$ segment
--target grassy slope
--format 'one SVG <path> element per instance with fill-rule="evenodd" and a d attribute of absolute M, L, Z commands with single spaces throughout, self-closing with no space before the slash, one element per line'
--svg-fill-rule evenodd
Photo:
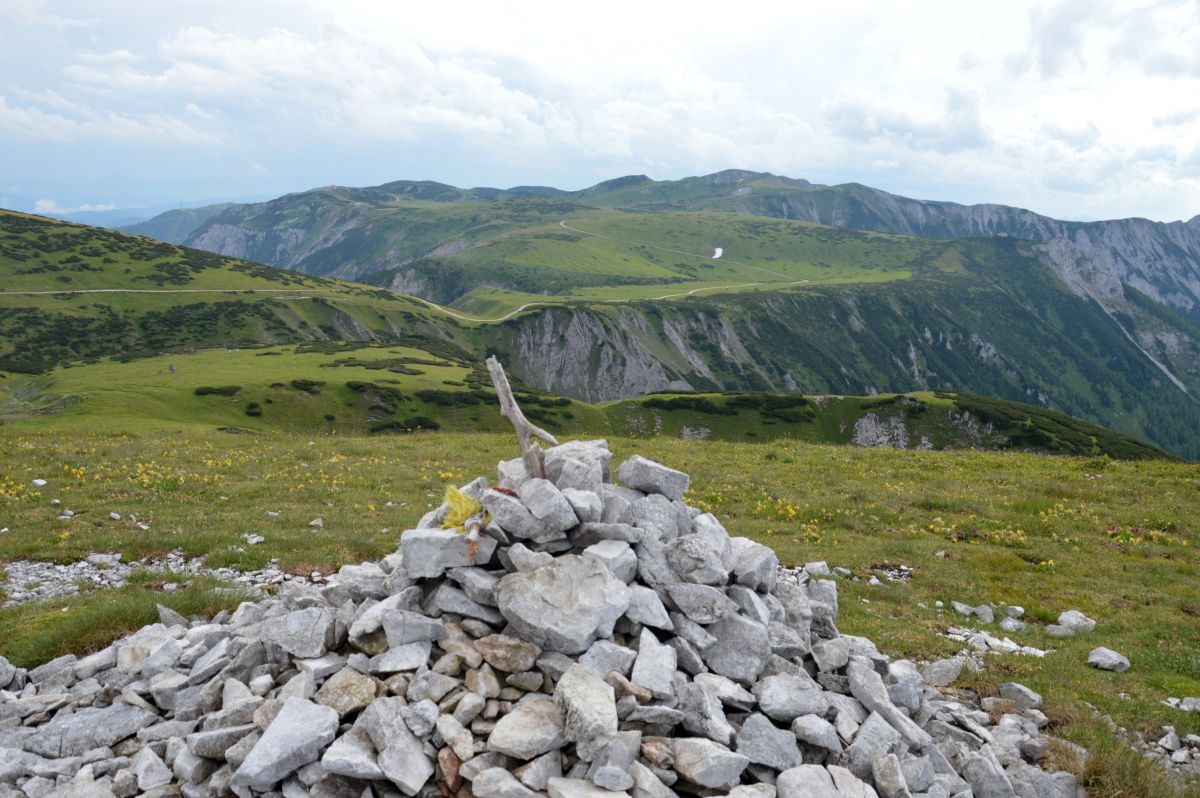
<path fill-rule="evenodd" d="M 424 340 L 427 345 L 456 351 L 465 339 L 460 323 L 411 298 L 359 285 L 303 275 L 104 230 L 0 210 L 0 361 L 0 369 L 35 371 L 73 360 L 119 353 L 142 354 L 184 347 L 340 339 Z M 79 293 L 98 289 L 122 289 L 116 293 Z M 18 292 L 55 292 L 31 295 Z"/>
<path fill-rule="evenodd" d="M 1058 651 L 1045 659 L 998 657 L 974 685 L 1016 679 L 1045 694 L 1051 715 L 1064 723 L 1055 732 L 1099 745 L 1115 745 L 1082 708 L 1086 700 L 1129 728 L 1150 731 L 1170 722 L 1182 733 L 1200 732 L 1200 719 L 1159 704 L 1167 696 L 1200 695 L 1200 611 L 1194 587 L 1200 577 L 1196 518 L 1200 489 L 1196 466 L 1161 461 L 1133 462 L 981 452 L 932 453 L 817 446 L 795 442 L 700 444 L 658 437 L 612 440 L 618 459 L 639 452 L 692 473 L 690 501 L 716 513 L 732 532 L 772 544 L 786 565 L 820 558 L 852 569 L 863 581 L 841 583 L 841 630 L 870 636 L 891 655 L 935 658 L 956 650 L 938 631 L 960 619 L 934 610 L 934 601 L 1003 602 L 1024 605 L 1031 619 L 1043 624 L 1067 608 L 1078 608 L 1100 622 L 1094 635 L 1057 641 L 1034 628 L 1014 636 L 1021 642 Z M 254 567 L 273 557 L 295 572 L 330 569 L 392 551 L 399 533 L 439 500 L 444 487 L 492 471 L 495 461 L 512 455 L 511 435 L 435 434 L 385 438 L 272 435 L 241 437 L 183 428 L 140 435 L 12 429 L 0 458 L 0 522 L 13 530 L 0 537 L 0 560 L 29 556 L 70 562 L 91 551 L 118 550 L 133 558 L 181 548 L 217 563 Z M 103 641 L 104 636 L 144 621 L 160 593 L 152 575 L 122 594 L 83 597 L 65 605 L 0 611 L 0 652 L 26 664 Z M 1086 654 L 1100 644 L 1129 655 L 1134 667 L 1123 675 L 1087 669 Z M 879 563 L 903 563 L 916 568 L 912 583 L 869 586 L 865 580 Z M 108 512 L 135 513 L 152 524 L 150 533 L 107 518 Z M 71 522 L 54 521 L 53 497 L 80 514 Z M 188 599 L 194 609 L 215 606 L 198 585 Z M 262 546 L 245 546 L 245 531 L 264 535 Z M 314 534 L 307 521 L 322 515 L 326 528 Z M 50 480 L 41 490 L 29 484 L 37 476 Z M 126 618 L 113 608 L 133 608 Z"/>
<path fill-rule="evenodd" d="M 0 381 L 0 420 L 26 427 L 123 432 L 184 426 L 208 429 L 219 427 L 262 432 L 281 429 L 310 434 L 357 434 L 434 426 L 457 431 L 502 431 L 507 424 L 492 411 L 495 400 L 485 379 L 469 361 L 439 357 L 422 350 L 399 346 L 306 345 L 252 349 L 217 349 L 69 366 L 35 379 L 12 375 Z M 907 446 L 933 448 L 1011 448 L 1128 458 L 1161 457 L 1164 453 L 1138 441 L 1055 412 L 1005 401 L 922 391 L 905 396 L 825 397 L 750 393 L 659 395 L 596 405 L 530 392 L 522 396 L 529 416 L 557 435 L 665 434 L 673 437 L 736 440 L 794 439 L 818 443 L 853 443 L 860 420 L 901 425 Z"/>

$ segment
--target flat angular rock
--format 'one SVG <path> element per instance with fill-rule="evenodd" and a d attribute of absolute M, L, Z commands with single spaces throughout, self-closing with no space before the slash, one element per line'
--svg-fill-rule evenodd
<path fill-rule="evenodd" d="M 61 711 L 48 722 L 38 727 L 36 732 L 25 741 L 24 749 L 45 757 L 56 758 L 75 756 L 96 748 L 107 747 L 135 734 L 142 728 L 156 721 L 157 715 L 142 708 L 123 703 L 119 703 L 103 708 L 85 708 L 72 713 Z"/>
<path fill-rule="evenodd" d="M 422 742 L 414 735 L 405 722 L 401 711 L 405 708 L 403 698 L 378 698 L 362 712 L 358 721 L 378 752 L 377 763 L 385 778 L 399 788 L 405 795 L 414 796 L 419 792 L 433 774 L 435 769 L 433 759 L 424 752 Z"/>
<path fill-rule="evenodd" d="M 835 786 L 833 779 L 826 769 L 818 765 L 801 765 L 780 773 L 776 783 L 777 798 L 842 798 L 843 794 Z"/>
<path fill-rule="evenodd" d="M 717 641 L 702 652 L 706 664 L 714 672 L 744 684 L 753 684 L 758 678 L 771 655 L 771 647 L 767 630 L 761 625 L 741 615 L 732 614 L 724 619 L 708 626 L 707 630 Z"/>
<path fill-rule="evenodd" d="M 790 723 L 798 717 L 809 714 L 824 715 L 828 707 L 828 701 L 819 686 L 809 677 L 783 673 L 764 677 L 754 684 L 753 690 L 762 711 L 774 720 L 785 723 Z"/>
<path fill-rule="evenodd" d="M 517 497 L 494 490 L 486 490 L 483 495 L 481 501 L 495 523 L 510 535 L 525 539 L 537 539 L 545 533 L 541 524 Z"/>
<path fill-rule="evenodd" d="M 474 645 L 488 664 L 499 670 L 510 673 L 517 673 L 530 670 L 541 653 L 541 649 L 536 645 L 511 636 L 497 634 L 483 637 L 474 641 Z"/>
<path fill-rule="evenodd" d="M 631 679 L 633 683 L 649 689 L 655 698 L 663 699 L 674 695 L 674 677 L 677 663 L 675 650 L 667 645 L 661 644 L 648 628 L 644 628 L 641 633 L 637 657 L 633 666 Z"/>
<path fill-rule="evenodd" d="M 867 709 L 880 715 L 896 730 L 910 747 L 916 749 L 924 748 L 932 744 L 932 738 L 894 705 L 880 676 L 875 671 L 869 660 L 861 656 L 854 656 L 848 666 L 847 673 L 851 694 L 861 702 Z"/>
<path fill-rule="evenodd" d="M 151 748 L 145 747 L 138 751 L 131 759 L 130 766 L 137 779 L 139 791 L 146 792 L 170 783 L 173 775 L 160 758 Z"/>
<path fill-rule="evenodd" d="M 637 572 L 637 558 L 629 544 L 623 541 L 613 540 L 605 540 L 593 544 L 585 549 L 582 556 L 586 558 L 593 558 L 604 564 L 618 579 L 627 584 L 633 581 Z"/>
<path fill-rule="evenodd" d="M 674 769 L 681 776 L 691 782 L 705 788 L 728 791 L 740 783 L 741 775 L 750 762 L 749 758 L 742 754 L 732 752 L 725 746 L 707 738 L 674 738 L 669 743 L 674 759 Z"/>
<path fill-rule="evenodd" d="M 938 660 L 927 665 L 922 671 L 922 676 L 925 683 L 933 687 L 946 687 L 953 683 L 961 673 L 966 661 L 965 657 L 955 656 L 949 658 Z"/>
<path fill-rule="evenodd" d="M 399 541 L 405 570 L 412 578 L 439 578 L 450 568 L 483 565 L 489 563 L 497 542 L 488 536 L 480 536 L 473 547 L 466 536 L 458 530 L 436 529 L 416 529 L 403 532 Z"/>
<path fill-rule="evenodd" d="M 738 606 L 721 591 L 711 586 L 681 582 L 677 582 L 666 587 L 668 595 L 680 612 L 695 623 L 704 624 L 712 624 L 731 616 L 737 616 Z"/>
<path fill-rule="evenodd" d="M 546 649 L 567 654 L 581 654 L 597 637 L 610 637 L 616 620 L 626 612 L 630 598 L 629 588 L 601 563 L 573 555 L 565 555 L 532 571 L 509 574 L 500 580 L 495 590 L 500 612 L 521 638 L 535 643 Z"/>
<path fill-rule="evenodd" d="M 372 673 L 388 674 L 416 670 L 428 662 L 433 644 L 429 641 L 420 641 L 397 646 L 369 660 L 368 670 Z"/>
<path fill-rule="evenodd" d="M 294 698 L 288 700 L 233 776 L 235 783 L 262 792 L 268 791 L 274 785 L 301 767 L 318 759 L 325 748 L 334 740 L 338 725 L 338 715 L 333 709 L 313 703 L 304 699 Z"/>
<path fill-rule="evenodd" d="M 1042 696 L 1024 685 L 1013 682 L 1005 682 L 999 686 L 1000 697 L 1011 701 L 1023 710 L 1042 708 Z"/>
<path fill-rule="evenodd" d="M 656 493 L 661 494 L 672 500 L 682 500 L 689 484 L 689 478 L 687 474 L 652 461 L 638 455 L 634 455 L 619 466 L 616 476 L 624 486 L 648 493 Z"/>
<path fill-rule="evenodd" d="M 770 592 L 775 583 L 779 567 L 778 557 L 773 550 L 766 546 L 743 537 L 735 537 L 730 539 L 733 557 L 733 566 L 732 570 L 733 580 L 738 584 L 760 592 Z"/>
<path fill-rule="evenodd" d="M 351 667 L 346 667 L 328 679 L 316 694 L 315 699 L 318 703 L 334 709 L 340 718 L 365 708 L 376 696 L 375 681 Z"/>
<path fill-rule="evenodd" d="M 629 794 L 625 792 L 615 792 L 603 789 L 584 779 L 562 778 L 551 778 L 547 786 L 550 798 L 629 798 Z"/>
<path fill-rule="evenodd" d="M 607 441 L 603 439 L 581 441 L 570 441 L 547 449 L 544 454 L 545 471 L 548 479 L 556 482 L 562 473 L 565 462 L 569 459 L 578 461 L 589 465 L 594 464 L 599 467 L 601 480 L 605 481 L 609 479 L 612 454 L 608 447 Z"/>
<path fill-rule="evenodd" d="M 382 616 L 382 626 L 386 634 L 389 647 L 393 648 L 416 642 L 424 642 L 437 641 L 443 634 L 443 624 L 441 620 L 428 617 L 418 612 L 395 610 Z"/>
<path fill-rule="evenodd" d="M 536 793 L 524 785 L 506 769 L 497 767 L 485 770 L 476 775 L 471 784 L 471 791 L 476 798 L 536 798 Z"/>
<path fill-rule="evenodd" d="M 488 738 L 487 745 L 489 751 L 493 751 L 526 761 L 562 747 L 566 744 L 562 714 L 553 701 L 547 700 L 521 702 L 498 721 Z"/>
<path fill-rule="evenodd" d="M 580 523 L 592 523 L 601 521 L 603 513 L 603 504 L 598 492 L 588 489 L 581 489 L 569 487 L 561 487 L 562 495 L 567 499 Z"/>
<path fill-rule="evenodd" d="M 553 483 L 545 479 L 532 478 L 524 482 L 518 490 L 521 501 L 538 524 L 539 528 L 534 535 L 527 536 L 536 542 L 544 542 L 565 537 L 566 531 L 577 525 L 579 521 L 570 503 Z"/>
<path fill-rule="evenodd" d="M 674 626 L 661 599 L 655 591 L 642 585 L 630 585 L 630 602 L 625 614 L 630 621 L 666 631 L 674 631 Z"/>
<path fill-rule="evenodd" d="M 335 642 L 335 617 L 332 611 L 327 608 L 312 607 L 295 611 L 278 618 L 273 618 L 263 626 L 263 636 L 296 658 L 315 658 L 323 656 Z"/>
<path fill-rule="evenodd" d="M 842 750 L 842 744 L 835 727 L 822 717 L 815 714 L 807 714 L 795 718 L 791 724 L 791 731 L 795 738 L 807 744 L 818 747 L 837 753 Z"/>
<path fill-rule="evenodd" d="M 728 539 L 724 540 L 724 551 L 719 541 L 710 536 L 701 534 L 690 534 L 673 539 L 666 544 L 666 555 L 669 563 L 681 579 L 688 582 L 706 585 L 724 585 L 728 580 L 729 575 L 723 561 L 727 557 Z"/>
<path fill-rule="evenodd" d="M 753 763 L 760 764 L 778 770 L 784 770 L 804 764 L 797 742 L 797 737 L 790 732 L 776 727 L 766 716 L 756 713 L 746 719 L 736 736 L 736 751 L 744 755 Z"/>
<path fill-rule="evenodd" d="M 624 676 L 629 675 L 638 654 L 633 650 L 616 644 L 609 640 L 597 640 L 579 659 L 579 663 L 587 667 L 595 674 L 602 679 L 612 672 L 617 672 Z"/>
<path fill-rule="evenodd" d="M 369 737 L 361 726 L 356 726 L 334 741 L 325 752 L 321 759 L 321 764 L 328 772 L 352 778 L 372 780 L 384 778 L 384 773 L 377 763 L 377 756 L 373 745 Z"/>
<path fill-rule="evenodd" d="M 613 688 L 581 663 L 571 667 L 560 679 L 554 692 L 554 702 L 562 714 L 564 733 L 567 739 L 574 743 L 579 757 L 585 761 L 590 761 L 606 746 L 611 743 L 617 732 L 618 722 Z"/>
<path fill-rule="evenodd" d="M 1098 669 L 1115 672 L 1124 672 L 1130 668 L 1130 661 L 1124 656 L 1113 650 L 1103 647 L 1097 647 L 1088 654 L 1088 665 Z"/>

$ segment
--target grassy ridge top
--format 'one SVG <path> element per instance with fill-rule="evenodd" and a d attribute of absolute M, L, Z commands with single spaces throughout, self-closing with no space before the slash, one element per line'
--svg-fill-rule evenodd
<path fill-rule="evenodd" d="M 397 433 L 416 430 L 503 431 L 508 425 L 496 412 L 495 395 L 478 365 L 460 357 L 440 355 L 412 347 L 318 343 L 295 346 L 208 350 L 74 365 L 34 379 L 12 375 L 0 380 L 0 421 L 29 427 L 137 432 L 152 429 L 217 427 L 256 433 L 291 432 L 326 435 Z M 522 387 L 520 397 L 528 416 L 559 436 L 631 435 L 739 441 L 784 438 L 813 442 L 935 449 L 1000 448 L 1133 459 L 1167 456 L 1148 444 L 1054 411 L 1002 400 L 932 391 L 864 397 L 799 395 L 755 392 L 662 394 L 592 405 Z"/>
<path fill-rule="evenodd" d="M 692 474 L 689 502 L 715 513 L 732 533 L 771 544 L 787 566 L 820 558 L 852 570 L 860 581 L 841 580 L 841 631 L 866 635 L 893 657 L 936 658 L 958 650 L 940 632 L 962 620 L 934 602 L 1009 603 L 1025 606 L 1031 628 L 1012 636 L 1024 644 L 1057 650 L 1044 659 L 1015 656 L 989 658 L 989 669 L 967 684 L 986 691 L 1002 681 L 1017 680 L 1044 694 L 1058 734 L 1117 750 L 1121 746 L 1092 720 L 1084 701 L 1110 713 L 1126 728 L 1148 732 L 1170 722 L 1182 733 L 1200 733 L 1200 718 L 1161 705 L 1166 696 L 1200 695 L 1200 631 L 1194 587 L 1200 574 L 1195 512 L 1200 496 L 1196 467 L 1163 461 L 1131 462 L 987 452 L 917 452 L 820 446 L 781 440 L 768 443 L 686 442 L 660 437 L 610 440 L 618 460 L 637 452 Z M 0 515 L 12 531 L 0 537 L 0 562 L 26 557 L 72 562 L 92 551 L 121 551 L 130 559 L 181 548 L 214 564 L 259 567 L 272 557 L 295 573 L 332 569 L 393 551 L 399 533 L 440 500 L 444 487 L 492 472 L 496 460 L 513 455 L 513 435 L 431 434 L 387 438 L 274 435 L 239 437 L 192 430 L 126 435 L 13 429 L 0 456 Z M 103 593 L 51 605 L 0 610 L 0 653 L 28 665 L 150 621 L 157 602 L 210 613 L 216 605 L 201 580 L 170 595 L 157 587 L 171 577 L 151 573 L 115 597 Z M 1094 634 L 1065 640 L 1050 638 L 1040 628 L 1066 609 L 1079 609 L 1099 622 Z M 1122 675 L 1087 668 L 1087 651 L 1101 644 L 1128 655 L 1134 668 Z M 869 585 L 867 578 L 887 564 L 913 567 L 911 582 Z M 52 497 L 78 513 L 72 521 L 56 521 Z M 136 513 L 150 531 L 107 515 Z M 262 545 L 246 546 L 244 533 L 262 534 Z M 307 525 L 317 515 L 325 520 L 318 533 Z M 49 480 L 44 488 L 31 487 L 35 476 Z M 1171 795 L 1152 791 L 1107 794 Z"/>

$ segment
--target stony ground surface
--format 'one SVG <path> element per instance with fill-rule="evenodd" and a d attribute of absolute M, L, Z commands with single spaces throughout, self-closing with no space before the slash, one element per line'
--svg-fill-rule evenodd
<path fill-rule="evenodd" d="M 502 463 L 495 488 L 480 479 L 461 489 L 486 508 L 488 525 L 478 540 L 442 526 L 449 507 L 438 508 L 401 537 L 401 550 L 379 562 L 345 567 L 325 585 L 280 579 L 278 596 L 210 619 L 186 619 L 162 607 L 160 621 L 87 657 L 64 656 L 27 672 L 0 659 L 0 796 L 265 795 L 473 795 L 482 798 L 668 798 L 675 795 L 800 798 L 809 796 L 1074 797 L 1084 794 L 1073 775 L 1039 768 L 1053 748 L 1056 761 L 1087 754 L 1048 736 L 1039 694 L 1010 682 L 992 699 L 946 688 L 971 659 L 964 655 L 924 665 L 888 659 L 869 639 L 839 634 L 837 584 L 816 569 L 782 570 L 771 548 L 728 534 L 717 518 L 683 504 L 688 475 L 636 456 L 622 463 L 610 482 L 611 456 L 602 442 L 575 442 L 547 450 L 547 479 L 529 479 L 519 461 Z"/>

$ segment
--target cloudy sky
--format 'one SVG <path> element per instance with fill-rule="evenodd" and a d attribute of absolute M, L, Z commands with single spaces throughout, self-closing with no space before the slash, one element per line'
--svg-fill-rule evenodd
<path fill-rule="evenodd" d="M 1197 0 L 1010 2 L 702 3 L 404 3 L 355 0 L 62 0 L 1 0 L 0 5 L 0 206 L 51 212 L 272 195 L 324 184 L 371 185 L 402 178 L 438 180 L 462 186 L 540 184 L 577 188 L 626 173 L 664 179 L 739 167 L 832 183 L 857 181 L 916 197 L 1018 205 L 1063 218 L 1149 217 L 1168 221 L 1200 214 L 1200 4 Z"/>

